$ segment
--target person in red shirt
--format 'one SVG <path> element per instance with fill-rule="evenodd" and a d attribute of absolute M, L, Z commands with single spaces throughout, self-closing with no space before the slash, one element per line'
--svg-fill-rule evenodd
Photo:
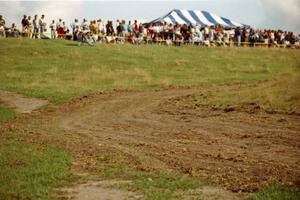
<path fill-rule="evenodd" d="M 136 37 L 140 36 L 139 35 L 139 26 L 137 20 L 135 20 L 133 26 L 133 30 L 135 34 Z"/>

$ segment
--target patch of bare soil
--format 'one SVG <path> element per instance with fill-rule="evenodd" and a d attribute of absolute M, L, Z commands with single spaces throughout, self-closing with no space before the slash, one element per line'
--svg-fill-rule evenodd
<path fill-rule="evenodd" d="M 42 129 L 58 130 L 66 132 L 65 138 L 53 142 L 60 144 L 64 148 L 72 152 L 76 159 L 73 165 L 77 168 L 93 169 L 96 164 L 95 154 L 107 153 L 131 166 L 144 171 L 171 171 L 211 181 L 220 185 L 226 190 L 237 192 L 255 192 L 270 184 L 300 185 L 300 115 L 269 114 L 261 110 L 253 112 L 245 112 L 241 110 L 217 110 L 197 105 L 194 96 L 215 89 L 211 87 L 176 88 L 166 90 L 147 92 L 139 92 L 117 91 L 109 93 L 95 94 L 74 99 L 58 107 L 50 107 L 46 110 L 24 117 L 22 123 L 35 122 Z M 217 87 L 232 87 L 238 89 L 242 87 L 251 87 L 251 85 L 226 85 Z M 30 140 L 36 140 L 37 136 L 33 135 Z M 46 140 L 40 137 L 38 141 Z"/>
<path fill-rule="evenodd" d="M 11 92 L 0 90 L 0 103 L 1 103 L 8 106 L 9 107 L 14 109 L 19 113 L 29 113 L 39 108 L 48 104 L 49 102 L 46 100 L 34 98 L 30 98 L 18 93 Z"/>
<path fill-rule="evenodd" d="M 139 193 L 135 192 L 118 189 L 114 188 L 117 184 L 130 184 L 132 181 L 110 180 L 105 180 L 103 181 L 90 181 L 86 183 L 80 184 L 73 187 L 64 188 L 59 190 L 60 195 L 57 197 L 62 199 L 83 200 L 92 200 L 96 199 L 99 200 L 133 200 L 142 199 L 143 195 Z M 239 200 L 243 198 L 243 195 L 230 192 L 218 187 L 210 186 L 204 186 L 197 189 L 191 190 L 181 193 L 175 194 L 175 196 L 180 196 L 181 199 L 186 200 L 194 200 L 198 199 L 213 200 Z"/>
<path fill-rule="evenodd" d="M 60 192 L 62 193 L 61 198 L 65 199 L 84 200 L 95 200 L 93 199 L 102 200 L 134 200 L 139 199 L 143 196 L 142 195 L 134 192 L 116 189 L 112 189 L 113 185 L 122 183 L 126 183 L 129 181 L 108 180 L 110 181 L 92 181 L 82 184 L 75 186 L 76 187 L 62 189 Z"/>

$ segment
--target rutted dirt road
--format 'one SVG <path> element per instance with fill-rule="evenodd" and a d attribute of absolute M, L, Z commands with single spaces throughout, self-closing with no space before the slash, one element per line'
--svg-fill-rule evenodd
<path fill-rule="evenodd" d="M 300 115 L 268 114 L 261 110 L 256 108 L 251 112 L 230 110 L 224 111 L 197 105 L 194 96 L 215 89 L 210 87 L 176 88 L 150 92 L 139 92 L 117 91 L 109 93 L 95 94 L 74 99 L 57 108 L 51 108 L 29 117 L 31 121 L 35 118 L 44 127 L 57 130 L 62 130 L 74 136 L 79 135 L 89 139 L 93 144 L 97 145 L 96 149 L 104 149 L 115 152 L 131 165 L 146 171 L 158 170 L 173 171 L 211 181 L 219 184 L 225 188 L 235 192 L 239 191 L 250 192 L 256 191 L 269 184 L 280 183 L 291 185 L 300 185 Z M 226 85 L 218 87 L 245 87 L 240 85 Z"/>
<path fill-rule="evenodd" d="M 83 97 L 67 104 L 55 112 L 51 119 L 50 126 L 62 130 L 85 136 L 102 146 L 111 148 L 129 158 L 132 163 L 147 171 L 155 170 L 174 171 L 210 180 L 219 184 L 232 191 L 239 191 L 252 192 L 268 184 L 277 182 L 292 185 L 298 185 L 300 178 L 300 115 L 268 114 L 259 110 L 253 113 L 249 113 L 241 111 L 226 112 L 222 111 L 215 111 L 195 104 L 194 96 L 212 88 L 192 88 L 190 89 L 174 89 L 152 92 L 116 92 L 104 94 L 97 94 Z"/>

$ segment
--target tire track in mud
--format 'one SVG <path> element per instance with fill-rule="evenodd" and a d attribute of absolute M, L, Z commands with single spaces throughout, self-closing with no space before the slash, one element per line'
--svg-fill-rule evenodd
<path fill-rule="evenodd" d="M 300 175 L 300 161 L 299 157 L 300 149 L 299 127 L 300 117 L 290 115 L 258 113 L 230 112 L 215 111 L 204 107 L 194 107 L 192 99 L 193 95 L 202 93 L 213 88 L 198 88 L 183 89 L 177 88 L 173 89 L 149 92 L 116 92 L 90 95 L 73 101 L 64 105 L 51 116 L 50 127 L 75 134 L 80 134 L 89 138 L 96 143 L 109 147 L 114 151 L 121 152 L 125 159 L 129 157 L 134 160 L 131 165 L 139 165 L 139 168 L 149 171 L 154 170 L 173 171 L 209 180 L 222 185 L 226 189 L 233 191 L 254 192 L 271 183 L 276 182 L 289 185 L 299 185 Z M 223 86 L 227 87 L 237 87 L 235 86 Z M 284 118 L 284 122 L 279 121 Z"/>

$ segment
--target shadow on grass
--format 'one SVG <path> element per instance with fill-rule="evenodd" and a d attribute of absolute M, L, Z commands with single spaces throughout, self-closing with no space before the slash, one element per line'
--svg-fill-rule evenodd
<path fill-rule="evenodd" d="M 68 46 L 78 46 L 77 42 L 74 41 L 74 43 L 68 43 L 64 45 Z"/>

